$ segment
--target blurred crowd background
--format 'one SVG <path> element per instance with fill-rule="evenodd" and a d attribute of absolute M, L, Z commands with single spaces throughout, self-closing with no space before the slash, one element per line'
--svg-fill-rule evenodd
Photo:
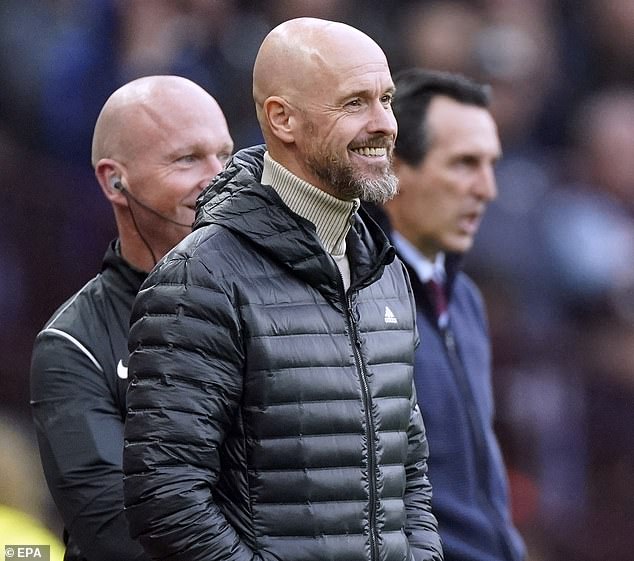
<path fill-rule="evenodd" d="M 113 90 L 136 76 L 174 73 L 193 79 L 214 95 L 224 109 L 237 148 L 261 142 L 251 96 L 251 69 L 260 41 L 275 24 L 295 16 L 309 15 L 347 22 L 368 33 L 385 49 L 393 72 L 412 65 L 461 72 L 492 85 L 494 111 L 505 152 L 498 169 L 499 199 L 491 205 L 466 266 L 483 291 L 488 308 L 493 342 L 496 426 L 509 470 L 514 518 L 528 545 L 531 561 L 626 561 L 634 550 L 634 0 L 408 0 L 1 0 L 0 15 L 0 422 L 8 428 L 2 433 L 0 502 L 15 506 L 43 520 L 53 531 L 60 532 L 33 450 L 28 384 L 31 347 L 36 333 L 57 306 L 97 272 L 108 241 L 116 235 L 112 213 L 93 176 L 89 161 L 92 129 L 101 105 Z"/>

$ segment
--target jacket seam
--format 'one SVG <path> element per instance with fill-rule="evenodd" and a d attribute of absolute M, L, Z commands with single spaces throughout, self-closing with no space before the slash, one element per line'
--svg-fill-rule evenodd
<path fill-rule="evenodd" d="M 68 340 L 74 345 L 98 368 L 100 372 L 104 372 L 103 368 L 91 352 L 79 341 L 71 335 L 63 331 L 56 328 L 46 328 L 40 332 L 40 335 L 47 333 L 57 335 L 64 338 Z"/>

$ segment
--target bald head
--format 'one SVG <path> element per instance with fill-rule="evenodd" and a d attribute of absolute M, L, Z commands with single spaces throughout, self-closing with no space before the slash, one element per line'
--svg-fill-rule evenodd
<path fill-rule="evenodd" d="M 359 30 L 342 23 L 312 18 L 298 18 L 284 22 L 272 30 L 263 41 L 254 64 L 253 92 L 258 118 L 270 157 L 298 177 L 324 191 L 341 199 L 365 198 L 369 200 L 384 200 L 394 193 L 396 182 L 390 168 L 391 158 L 397 127 L 391 107 L 394 86 L 386 56 L 376 42 Z"/>
<path fill-rule="evenodd" d="M 371 64 L 384 65 L 387 69 L 387 60 L 381 48 L 368 36 L 359 30 L 346 24 L 313 18 L 298 18 L 284 22 L 273 29 L 264 39 L 255 61 L 253 76 L 253 94 L 259 121 L 265 133 L 267 123 L 262 113 L 264 102 L 271 96 L 282 96 L 292 103 L 305 98 L 306 92 L 318 96 L 331 88 L 334 82 L 350 69 L 363 65 Z"/>
<path fill-rule="evenodd" d="M 122 257 L 141 270 L 149 270 L 159 258 L 180 241 L 189 231 L 194 218 L 195 201 L 202 190 L 223 167 L 233 151 L 233 144 L 223 112 L 212 96 L 192 81 L 176 76 L 149 76 L 132 81 L 115 91 L 105 103 L 95 125 L 92 149 L 92 163 L 101 189 L 113 206 L 119 234 Z"/>
<path fill-rule="evenodd" d="M 94 168 L 101 158 L 110 158 L 121 161 L 128 161 L 136 156 L 143 147 L 147 130 L 167 125 L 171 115 L 177 115 L 180 120 L 201 103 L 217 114 L 218 120 L 224 124 L 225 120 L 222 111 L 213 97 L 201 87 L 186 78 L 168 75 L 143 77 L 123 85 L 110 96 L 102 108 L 94 129 L 91 160 Z"/>

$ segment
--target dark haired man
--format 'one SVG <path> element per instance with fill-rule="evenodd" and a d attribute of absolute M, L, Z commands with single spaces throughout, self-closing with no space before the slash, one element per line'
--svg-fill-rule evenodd
<path fill-rule="evenodd" d="M 470 249 L 487 204 L 496 197 L 494 166 L 501 154 L 496 125 L 488 109 L 489 89 L 459 75 L 411 69 L 395 76 L 396 93 L 393 107 L 400 131 L 395 148 L 395 170 L 399 180 L 399 194 L 385 205 L 393 244 L 409 271 L 417 303 L 417 322 L 422 344 L 416 351 L 415 380 L 430 445 L 430 477 L 434 486 L 433 509 L 438 519 L 446 559 L 453 561 L 518 561 L 525 555 L 522 542 L 510 519 L 506 474 L 492 425 L 493 408 L 490 347 L 485 312 L 480 293 L 472 282 L 460 269 L 461 256 Z"/>

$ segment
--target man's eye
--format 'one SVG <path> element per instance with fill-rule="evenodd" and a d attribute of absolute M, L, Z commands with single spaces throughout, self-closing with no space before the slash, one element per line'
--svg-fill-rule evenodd
<path fill-rule="evenodd" d="M 465 156 L 460 157 L 455 160 L 455 165 L 461 168 L 465 168 L 472 169 L 478 167 L 479 163 L 480 163 L 478 157 L 467 155 L 463 155 Z"/>
<path fill-rule="evenodd" d="M 361 104 L 361 100 L 359 99 L 355 99 L 350 101 L 345 105 L 352 107 L 359 107 Z"/>
<path fill-rule="evenodd" d="M 386 95 L 382 96 L 381 101 L 384 105 L 391 105 L 391 104 L 393 100 L 393 96 L 390 94 L 384 94 Z"/>
<path fill-rule="evenodd" d="M 178 159 L 179 162 L 187 163 L 191 163 L 195 161 L 196 161 L 196 156 L 192 154 L 188 154 L 188 155 L 183 156 Z"/>
<path fill-rule="evenodd" d="M 222 153 L 217 156 L 219 160 L 220 161 L 224 164 L 225 163 L 231 158 L 232 153 L 228 152 L 230 153 Z"/>

